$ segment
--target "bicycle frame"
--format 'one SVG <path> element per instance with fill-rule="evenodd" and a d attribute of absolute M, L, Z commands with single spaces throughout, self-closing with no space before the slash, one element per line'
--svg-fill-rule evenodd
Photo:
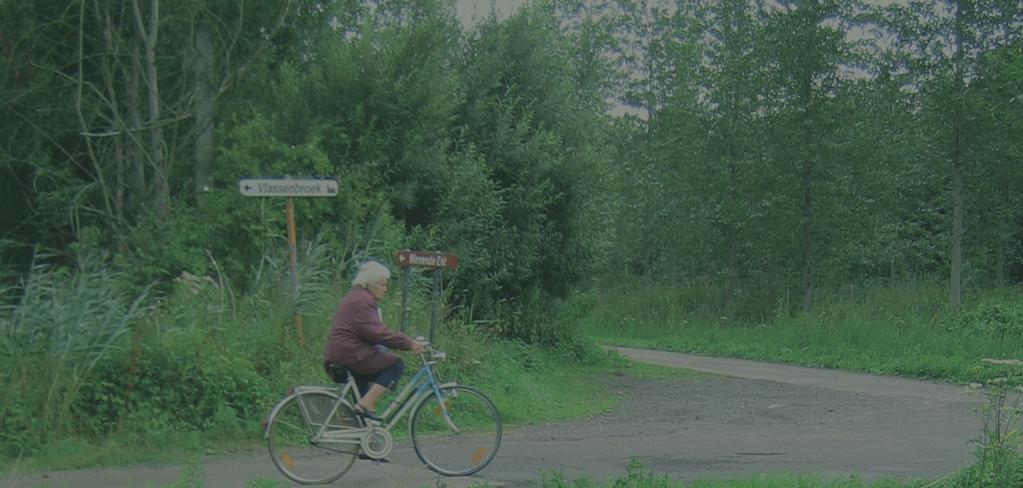
<path fill-rule="evenodd" d="M 307 405 L 299 401 L 300 408 L 308 425 L 318 427 L 310 438 L 311 442 L 344 443 L 359 444 L 370 431 L 377 427 L 373 425 L 356 428 L 330 429 L 328 420 L 332 419 L 338 408 L 343 405 L 354 412 L 354 407 L 361 399 L 361 395 L 356 387 L 353 379 L 349 378 L 345 385 L 338 392 L 339 387 L 310 386 L 296 386 L 288 399 L 309 392 L 321 392 L 336 396 L 336 400 L 323 418 L 315 418 Z M 426 355 L 421 353 L 422 365 L 380 416 L 384 421 L 383 428 L 389 431 L 416 405 L 425 397 L 432 394 L 440 398 L 440 388 L 457 385 L 456 382 L 437 384 L 431 365 L 436 361 L 427 360 Z M 450 418 L 444 402 L 439 402 L 442 410 L 441 414 L 448 426 L 456 432 L 461 432 Z M 272 418 L 287 401 L 280 401 L 268 418 Z M 354 402 L 350 402 L 346 399 L 350 395 Z M 265 438 L 269 436 L 269 429 L 264 434 Z M 411 422 L 409 428 L 411 433 Z"/>

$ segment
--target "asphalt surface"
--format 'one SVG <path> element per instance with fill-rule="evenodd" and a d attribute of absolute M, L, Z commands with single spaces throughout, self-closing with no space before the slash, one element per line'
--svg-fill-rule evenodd
<path fill-rule="evenodd" d="M 491 486 L 527 487 L 556 471 L 568 479 L 587 477 L 596 480 L 623 475 L 630 460 L 637 460 L 656 474 L 667 474 L 680 481 L 714 478 L 738 478 L 764 473 L 802 473 L 865 478 L 938 478 L 971 463 L 981 423 L 977 411 L 984 399 L 960 386 L 838 371 L 624 348 L 618 351 L 633 360 L 708 373 L 676 379 L 605 378 L 611 393 L 620 397 L 619 407 L 587 419 L 506 429 L 499 456 L 477 476 L 458 478 L 439 477 L 423 466 L 408 445 L 397 445 L 388 465 L 359 461 L 345 476 L 330 486 L 377 488 L 466 487 L 485 483 Z M 30 474 L 9 473 L 0 479 L 0 487 L 165 487 L 188 480 L 188 466 L 136 466 Z M 264 451 L 251 454 L 203 458 L 195 478 L 207 487 L 249 487 L 290 486 L 275 469 Z"/>

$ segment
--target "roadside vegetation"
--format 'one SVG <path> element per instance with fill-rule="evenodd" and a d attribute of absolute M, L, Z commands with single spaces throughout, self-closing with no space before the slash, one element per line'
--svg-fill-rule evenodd
<path fill-rule="evenodd" d="M 947 289 L 931 281 L 851 286 L 826 294 L 809 313 L 793 313 L 783 302 L 785 294 L 780 292 L 778 302 L 761 304 L 755 317 L 729 317 L 714 309 L 720 305 L 713 288 L 703 284 L 680 285 L 648 278 L 618 277 L 579 292 L 569 300 L 574 307 L 587 312 L 580 322 L 581 334 L 604 343 L 822 367 L 939 380 L 962 384 L 981 382 L 1004 375 L 1004 370 L 981 359 L 1023 359 L 1023 288 L 1017 285 L 978 290 L 962 313 L 951 313 L 947 305 Z"/>
<path fill-rule="evenodd" d="M 181 462 L 198 452 L 211 454 L 261 448 L 260 422 L 291 385 L 327 383 L 322 367 L 323 343 L 336 302 L 349 286 L 324 247 L 307 247 L 302 259 L 327 273 L 306 270 L 302 303 L 291 303 L 286 270 L 269 266 L 253 277 L 253 293 L 234 297 L 230 282 L 181 276 L 158 301 L 133 294 L 116 272 L 84 266 L 74 271 L 38 266 L 26 281 L 19 301 L 3 309 L 0 319 L 7 332 L 0 340 L 4 351 L 0 393 L 7 399 L 0 408 L 0 435 L 4 436 L 0 464 L 4 471 L 72 468 L 149 461 Z M 451 358 L 437 367 L 440 376 L 480 387 L 494 399 L 508 424 L 581 417 L 613 407 L 612 399 L 593 378 L 607 373 L 648 375 L 685 373 L 633 365 L 585 340 L 567 341 L 557 346 L 541 346 L 497 336 L 489 329 L 455 315 L 440 323 L 433 342 Z M 428 281 L 414 276 L 410 294 L 408 334 L 428 336 L 431 310 Z M 383 303 L 389 324 L 398 329 L 401 299 L 399 290 Z M 304 317 L 303 344 L 299 344 L 290 311 L 298 309 Z M 545 405 L 536 418 L 536 405 Z"/>

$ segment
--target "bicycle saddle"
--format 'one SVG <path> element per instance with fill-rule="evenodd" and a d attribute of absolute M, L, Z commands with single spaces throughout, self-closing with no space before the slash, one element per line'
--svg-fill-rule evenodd
<path fill-rule="evenodd" d="M 328 363 L 326 366 L 327 373 L 336 384 L 344 384 L 348 382 L 350 376 L 348 370 L 343 366 L 332 363 Z"/>

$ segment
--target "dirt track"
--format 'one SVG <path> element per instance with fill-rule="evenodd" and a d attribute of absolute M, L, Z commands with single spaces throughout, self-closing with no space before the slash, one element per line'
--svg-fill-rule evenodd
<path fill-rule="evenodd" d="M 331 486 L 382 488 L 433 486 L 439 480 L 454 488 L 481 481 L 507 486 L 525 486 L 538 480 L 542 470 L 560 470 L 570 479 L 583 476 L 599 479 L 623 474 L 630 459 L 637 459 L 653 471 L 687 481 L 702 478 L 732 478 L 761 473 L 792 472 L 869 478 L 886 477 L 939 477 L 971 462 L 974 446 L 968 442 L 978 434 L 981 422 L 975 412 L 982 399 L 955 386 L 850 373 L 667 353 L 622 349 L 623 354 L 651 363 L 685 367 L 711 373 L 678 380 L 638 380 L 622 377 L 606 378 L 612 393 L 622 397 L 621 407 L 586 420 L 508 429 L 498 458 L 475 479 L 439 478 L 423 468 L 408 447 L 398 448 L 390 465 L 357 464 L 350 473 Z M 59 472 L 0 481 L 0 486 L 53 487 L 165 486 L 181 479 L 182 467 L 138 467 L 126 469 Z M 249 455 L 204 460 L 201 478 L 207 487 L 243 487 L 255 480 L 281 480 L 264 452 Z"/>

